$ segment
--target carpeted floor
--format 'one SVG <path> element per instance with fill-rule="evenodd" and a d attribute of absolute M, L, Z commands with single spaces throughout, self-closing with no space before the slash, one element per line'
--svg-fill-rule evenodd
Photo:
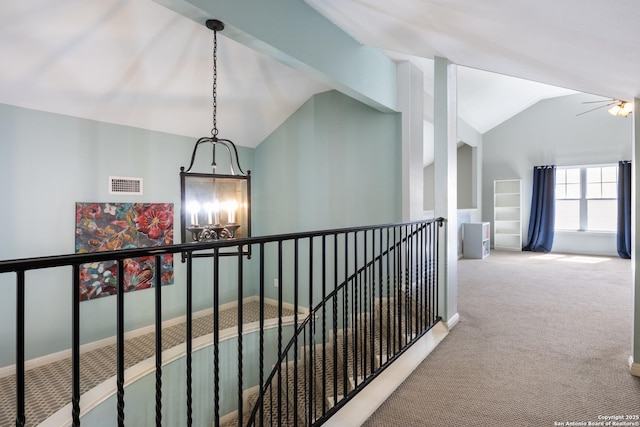
<path fill-rule="evenodd" d="M 494 252 L 484 260 L 462 259 L 459 263 L 459 323 L 419 367 L 368 420 L 363 426 L 456 426 L 543 426 L 595 425 L 608 416 L 623 416 L 616 422 L 629 422 L 628 426 L 640 426 L 640 379 L 629 374 L 628 359 L 631 351 L 632 317 L 631 264 L 629 260 L 565 255 L 548 255 L 525 252 Z"/>

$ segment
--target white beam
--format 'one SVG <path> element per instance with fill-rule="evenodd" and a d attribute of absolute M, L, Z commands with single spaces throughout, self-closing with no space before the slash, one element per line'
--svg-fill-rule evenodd
<path fill-rule="evenodd" d="M 633 125 L 632 171 L 632 265 L 633 287 L 633 298 L 632 355 L 630 359 L 630 368 L 633 375 L 640 376 L 640 273 L 640 259 L 638 256 L 640 248 L 640 241 L 637 236 L 640 236 L 640 222 L 637 215 L 640 211 L 640 176 L 638 167 L 640 160 L 640 99 L 636 98 L 634 102 Z"/>
<path fill-rule="evenodd" d="M 457 308 L 457 247 L 458 243 L 457 236 L 458 231 L 457 216 L 457 99 L 456 65 L 444 58 L 436 57 L 434 64 L 434 173 L 435 216 L 446 218 L 445 231 L 446 250 L 441 253 L 440 282 L 442 287 L 440 306 L 440 314 L 451 328 L 458 319 Z"/>
<path fill-rule="evenodd" d="M 402 167 L 402 214 L 404 222 L 422 219 L 424 212 L 424 193 L 423 160 L 424 138 L 423 133 L 424 119 L 424 77 L 422 71 L 408 60 L 399 64 L 397 72 L 398 78 L 398 105 L 401 113 Z"/>
<path fill-rule="evenodd" d="M 204 24 L 207 19 L 220 19 L 225 25 L 223 35 L 294 68 L 302 71 L 331 87 L 380 111 L 396 112 L 396 64 L 387 56 L 375 48 L 361 44 L 301 0 L 282 0 L 271 2 L 260 0 L 153 0 L 188 18 Z"/>

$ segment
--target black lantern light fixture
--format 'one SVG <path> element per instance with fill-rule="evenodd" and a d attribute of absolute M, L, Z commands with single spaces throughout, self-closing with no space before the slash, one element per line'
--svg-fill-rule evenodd
<path fill-rule="evenodd" d="M 217 126 L 217 32 L 224 29 L 224 24 L 217 20 L 208 20 L 205 25 L 213 31 L 213 125 L 211 131 L 211 136 L 203 137 L 196 142 L 188 169 L 181 167 L 180 177 L 181 181 L 181 230 L 183 243 L 202 242 L 243 237 L 249 237 L 251 229 L 250 182 L 250 171 L 244 172 L 239 163 L 237 148 L 231 140 L 219 138 Z M 198 149 L 202 144 L 212 146 L 212 173 L 198 173 L 192 171 Z M 216 174 L 216 148 L 221 145 L 228 152 L 230 174 Z"/>

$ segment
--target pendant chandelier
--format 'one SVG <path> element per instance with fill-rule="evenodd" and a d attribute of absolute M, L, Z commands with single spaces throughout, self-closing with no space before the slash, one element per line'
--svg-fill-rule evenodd
<path fill-rule="evenodd" d="M 202 242 L 249 237 L 251 228 L 250 185 L 250 171 L 244 172 L 239 163 L 237 148 L 231 140 L 218 137 L 217 118 L 217 32 L 224 29 L 224 24 L 217 20 L 208 20 L 205 25 L 213 31 L 213 110 L 211 136 L 203 137 L 196 141 L 188 168 L 181 167 L 180 177 L 181 181 L 181 230 L 183 243 Z M 211 173 L 198 173 L 193 170 L 198 150 L 203 144 L 212 148 Z M 228 155 L 229 174 L 217 174 L 216 149 L 219 145 Z"/>

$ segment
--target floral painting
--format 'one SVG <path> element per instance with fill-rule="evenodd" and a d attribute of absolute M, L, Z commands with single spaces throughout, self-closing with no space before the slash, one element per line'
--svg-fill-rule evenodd
<path fill-rule="evenodd" d="M 123 249 L 159 246 L 173 244 L 173 204 L 115 203 L 78 203 L 76 205 L 76 253 L 87 253 Z M 154 287 L 156 274 L 161 274 L 161 284 L 166 285 L 173 283 L 173 255 L 162 255 L 161 272 L 155 272 L 155 261 L 153 256 L 124 260 L 124 288 L 126 292 Z M 84 301 L 116 294 L 118 273 L 116 261 L 83 264 L 80 269 L 80 300 Z"/>

